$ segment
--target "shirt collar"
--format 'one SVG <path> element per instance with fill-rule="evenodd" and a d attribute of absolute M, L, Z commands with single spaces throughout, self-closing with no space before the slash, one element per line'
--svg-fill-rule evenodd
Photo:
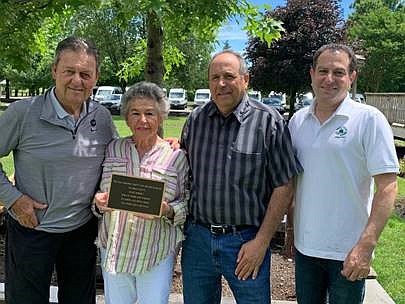
<path fill-rule="evenodd" d="M 50 95 L 51 101 L 59 118 L 62 119 L 67 118 L 65 117 L 73 118 L 72 115 L 67 112 L 62 106 L 58 100 L 55 93 L 55 88 L 52 88 Z M 87 113 L 87 111 L 86 106 L 82 106 L 82 109 L 80 114 L 80 118 L 84 117 Z"/>
<path fill-rule="evenodd" d="M 249 104 L 248 99 L 246 93 L 242 98 L 242 99 L 235 109 L 232 111 L 231 115 L 233 114 L 240 123 L 244 120 L 243 119 L 248 112 L 249 108 Z M 208 111 L 208 116 L 211 117 L 214 115 L 219 115 L 223 116 L 221 112 L 219 110 L 215 102 L 211 101 L 211 105 Z"/>
<path fill-rule="evenodd" d="M 344 116 L 349 117 L 351 112 L 352 106 L 352 101 L 350 98 L 349 94 L 348 92 L 346 96 L 344 99 L 338 107 L 331 117 L 336 116 Z M 306 112 L 306 117 L 311 116 L 315 116 L 316 97 L 315 96 L 314 102 L 310 105 L 307 114 Z"/>

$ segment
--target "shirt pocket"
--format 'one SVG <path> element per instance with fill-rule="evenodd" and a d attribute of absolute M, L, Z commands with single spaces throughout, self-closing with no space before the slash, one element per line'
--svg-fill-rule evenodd
<path fill-rule="evenodd" d="M 156 166 L 152 168 L 151 177 L 152 179 L 165 182 L 165 189 L 164 200 L 169 201 L 167 202 L 173 201 L 176 196 L 177 184 L 177 173 L 175 169 L 173 168 L 168 168 Z"/>
<path fill-rule="evenodd" d="M 256 152 L 247 153 L 241 152 L 234 149 L 231 149 L 230 155 L 231 159 L 229 166 L 229 175 L 233 183 L 240 187 L 256 188 L 259 183 L 259 178 L 263 177 L 263 173 L 264 167 L 265 162 L 264 153 L 259 152 L 255 153 Z"/>

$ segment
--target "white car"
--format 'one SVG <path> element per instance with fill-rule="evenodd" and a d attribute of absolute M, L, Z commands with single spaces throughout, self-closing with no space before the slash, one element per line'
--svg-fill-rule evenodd
<path fill-rule="evenodd" d="M 111 94 L 104 97 L 104 100 L 100 101 L 100 104 L 105 107 L 113 114 L 120 114 L 121 106 L 121 102 L 122 94 Z"/>
<path fill-rule="evenodd" d="M 194 105 L 193 106 L 195 107 L 203 105 L 207 103 L 211 100 L 211 94 L 209 89 L 197 89 L 195 93 L 194 101 Z"/>
<path fill-rule="evenodd" d="M 99 102 L 100 102 L 109 98 L 109 96 L 123 93 L 121 88 L 120 87 L 108 86 L 99 86 L 97 90 L 94 99 Z"/>
<path fill-rule="evenodd" d="M 175 109 L 173 108 L 181 109 L 185 109 L 187 106 L 187 99 L 186 90 L 182 88 L 172 88 L 174 89 L 170 89 L 168 99 L 170 104 L 170 108 Z"/>

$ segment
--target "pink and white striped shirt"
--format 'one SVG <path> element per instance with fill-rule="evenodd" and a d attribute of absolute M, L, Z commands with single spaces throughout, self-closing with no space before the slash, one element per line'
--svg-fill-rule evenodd
<path fill-rule="evenodd" d="M 104 214 L 99 228 L 98 245 L 106 249 L 106 258 L 103 266 L 107 272 L 136 274 L 146 272 L 176 250 L 176 246 L 183 240 L 183 226 L 187 212 L 188 188 L 188 165 L 186 157 L 182 150 L 173 151 L 168 143 L 159 141 L 140 160 L 133 140 L 129 137 L 113 140 L 107 147 L 100 188 L 102 192 L 108 192 L 112 173 L 162 180 L 166 183 L 164 198 L 174 210 L 174 219 L 170 220 L 165 217 L 149 220 L 143 219 L 129 212 L 115 210 Z"/>

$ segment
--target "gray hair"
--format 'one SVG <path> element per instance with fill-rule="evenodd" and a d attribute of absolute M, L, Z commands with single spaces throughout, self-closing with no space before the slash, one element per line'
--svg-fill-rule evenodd
<path fill-rule="evenodd" d="M 330 52 L 337 51 L 342 51 L 346 53 L 348 55 L 349 59 L 349 73 L 352 73 L 353 71 L 357 71 L 357 59 L 353 50 L 349 47 L 345 45 L 341 44 L 338 44 L 333 43 L 325 45 L 324 45 L 318 49 L 315 53 L 313 57 L 313 61 L 312 65 L 313 69 L 315 69 L 318 62 L 318 59 L 321 54 L 326 51 L 332 51 Z"/>
<path fill-rule="evenodd" d="M 208 68 L 208 73 L 209 75 L 210 68 L 212 63 L 214 59 L 220 55 L 225 54 L 231 54 L 235 56 L 238 59 L 240 67 L 239 69 L 239 73 L 240 75 L 244 75 L 248 73 L 248 69 L 245 61 L 241 54 L 231 49 L 226 49 L 214 54 L 209 63 Z"/>
<path fill-rule="evenodd" d="M 162 120 L 167 118 L 170 106 L 166 95 L 163 90 L 159 86 L 154 83 L 143 81 L 137 83 L 133 85 L 126 91 L 122 97 L 121 102 L 121 114 L 126 120 L 128 112 L 130 103 L 135 99 L 140 98 L 148 98 L 154 100 L 158 109 L 159 114 Z"/>
<path fill-rule="evenodd" d="M 99 53 L 95 45 L 92 41 L 81 38 L 70 36 L 59 42 L 55 51 L 54 61 L 54 65 L 57 65 L 63 52 L 69 50 L 76 52 L 81 51 L 85 51 L 89 55 L 94 56 L 96 63 L 96 68 L 98 73 L 100 69 L 100 62 Z"/>

